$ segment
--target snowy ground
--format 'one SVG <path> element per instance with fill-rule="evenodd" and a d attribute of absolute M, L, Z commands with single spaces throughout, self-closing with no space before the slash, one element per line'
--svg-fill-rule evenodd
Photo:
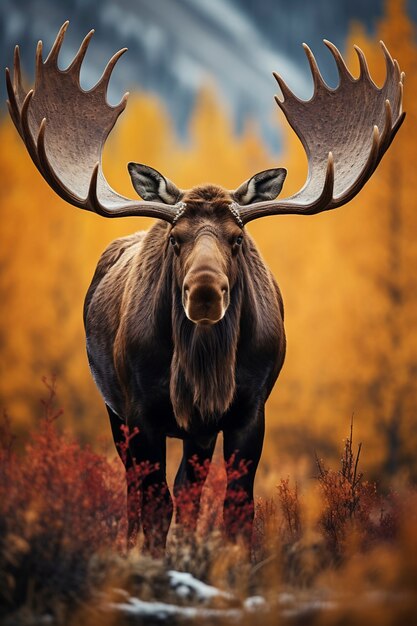
<path fill-rule="evenodd" d="M 145 601 L 135 597 L 131 597 L 126 591 L 119 589 L 115 591 L 120 600 L 106 605 L 106 610 L 118 611 L 134 620 L 136 616 L 141 623 L 153 622 L 151 623 L 192 622 L 196 620 L 203 624 L 206 620 L 211 623 L 238 623 L 253 613 L 259 614 L 277 612 L 283 617 L 291 618 L 336 608 L 336 603 L 322 596 L 309 597 L 287 592 L 279 593 L 273 605 L 269 603 L 261 596 L 253 596 L 246 598 L 243 602 L 231 594 L 223 591 L 213 586 L 208 585 L 187 573 L 170 570 L 168 574 L 170 582 L 170 587 L 178 599 L 178 604 L 174 603 L 171 596 L 171 602 L 155 601 Z"/>
<path fill-rule="evenodd" d="M 269 618 L 280 615 L 280 623 L 288 621 L 289 624 L 310 623 L 312 617 L 320 613 L 330 613 L 347 607 L 353 600 L 348 594 L 338 595 L 325 589 L 312 589 L 285 591 L 279 591 L 273 601 L 268 601 L 261 596 L 251 596 L 242 601 L 236 597 L 213 586 L 208 585 L 187 573 L 172 570 L 168 572 L 171 595 L 169 601 L 146 601 L 131 596 L 123 589 L 114 590 L 116 600 L 102 607 L 105 611 L 118 612 L 126 617 L 129 624 L 176 624 L 186 623 L 211 624 L 226 624 L 253 623 L 249 618 L 255 618 L 254 623 L 262 625 L 262 615 L 269 624 Z M 398 604 L 398 607 L 406 599 L 403 594 L 391 594 L 373 591 L 355 595 L 354 602 L 357 607 L 367 608 Z"/>

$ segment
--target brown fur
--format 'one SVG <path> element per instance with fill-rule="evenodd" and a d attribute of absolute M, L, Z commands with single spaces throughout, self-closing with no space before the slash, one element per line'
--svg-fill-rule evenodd
<path fill-rule="evenodd" d="M 210 184 L 184 193 L 185 212 L 174 226 L 159 221 L 146 232 L 140 232 L 113 242 L 102 255 L 86 298 L 85 319 L 88 355 L 92 373 L 107 405 L 113 436 L 127 472 L 137 463 L 148 463 L 155 469 L 143 478 L 138 492 L 128 489 L 128 545 L 134 545 L 141 522 L 145 537 L 145 547 L 157 555 L 162 555 L 174 506 L 166 481 L 166 436 L 183 438 L 183 457 L 174 482 L 174 494 L 178 496 L 193 485 L 193 508 L 182 511 L 181 498 L 177 501 L 177 521 L 196 529 L 203 476 L 193 468 L 195 459 L 203 467 L 210 463 L 219 431 L 223 431 L 223 453 L 235 477 L 227 483 L 224 512 L 225 527 L 231 539 L 236 532 L 232 511 L 228 504 L 235 489 L 242 495 L 242 530 L 246 542 L 250 540 L 253 517 L 253 483 L 262 448 L 264 432 L 264 405 L 282 366 L 285 354 L 282 300 L 277 286 L 249 234 L 240 228 L 230 210 L 231 194 Z M 120 446 L 124 441 L 122 423 L 130 428 L 139 427 L 139 435 L 131 438 L 126 452 L 122 455 Z M 158 504 L 158 515 L 154 515 L 155 497 Z M 241 475 L 241 463 L 248 469 Z"/>

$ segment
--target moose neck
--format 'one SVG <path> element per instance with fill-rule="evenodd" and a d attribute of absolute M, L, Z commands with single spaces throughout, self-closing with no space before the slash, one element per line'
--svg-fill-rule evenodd
<path fill-rule="evenodd" d="M 230 294 L 230 304 L 223 318 L 216 324 L 205 326 L 195 324 L 186 317 L 181 299 L 181 293 L 174 280 L 172 286 L 172 327 L 174 350 L 171 365 L 170 394 L 177 422 L 182 427 L 187 429 L 193 416 L 198 416 L 205 421 L 216 420 L 228 410 L 235 392 L 235 377 L 236 355 L 239 336 L 242 301 L 242 283 L 238 279 Z"/>

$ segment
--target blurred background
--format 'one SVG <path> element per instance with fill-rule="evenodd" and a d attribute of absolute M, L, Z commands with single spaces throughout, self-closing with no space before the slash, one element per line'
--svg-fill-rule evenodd
<path fill-rule="evenodd" d="M 41 38 L 47 51 L 63 21 L 71 19 L 59 66 L 68 66 L 85 34 L 93 27 L 97 30 L 84 63 L 81 82 L 85 89 L 96 83 L 109 57 L 120 47 L 129 46 L 129 52 L 119 61 L 110 85 L 109 99 L 114 105 L 128 89 L 131 93 L 128 105 L 107 143 L 104 167 L 109 182 L 119 191 L 134 197 L 125 163 L 132 160 L 149 164 L 183 187 L 209 181 L 233 188 L 258 171 L 275 166 L 288 167 L 285 196 L 301 187 L 306 177 L 306 155 L 272 99 L 278 88 L 270 72 L 278 70 L 300 97 L 309 98 L 313 85 L 301 44 L 305 40 L 312 48 L 330 86 L 338 83 L 332 57 L 321 41 L 327 37 L 342 50 L 354 75 L 359 74 L 354 42 L 364 49 L 375 81 L 382 85 L 386 69 L 378 41 L 382 38 L 406 74 L 405 104 L 407 120 L 375 175 L 357 198 L 344 208 L 313 217 L 277 216 L 256 221 L 248 226 L 279 283 L 284 296 L 288 350 L 285 366 L 268 404 L 266 440 L 258 491 L 276 483 L 279 476 L 311 476 L 315 454 L 336 462 L 353 413 L 357 438 L 363 442 L 362 461 L 370 476 L 388 482 L 393 476 L 417 480 L 417 242 L 416 164 L 417 160 L 417 71 L 417 2 L 401 0 L 342 1 L 272 0 L 141 0 L 97 1 L 6 0 L 1 3 L 0 51 L 6 65 L 11 65 L 14 44 L 19 42 L 27 81 L 32 82 L 36 41 Z M 82 322 L 83 299 L 101 252 L 112 239 L 149 226 L 151 221 L 140 217 L 108 221 L 66 205 L 49 188 L 35 169 L 2 105 L 0 123 L 0 199 L 2 218 L 0 237 L 0 291 L 3 305 L 0 320 L 0 406 L 11 416 L 22 438 L 35 423 L 43 390 L 41 376 L 56 374 L 64 426 L 95 446 L 100 438 L 110 441 L 106 412 L 87 367 Z"/>

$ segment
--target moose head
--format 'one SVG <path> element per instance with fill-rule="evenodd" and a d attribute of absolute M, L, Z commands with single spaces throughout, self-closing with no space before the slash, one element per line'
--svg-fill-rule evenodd
<path fill-rule="evenodd" d="M 165 202 L 171 204 L 182 203 L 177 217 L 173 222 L 168 239 L 175 253 L 174 262 L 174 271 L 177 284 L 182 294 L 182 303 L 188 319 L 201 326 L 214 324 L 223 318 L 230 302 L 230 292 L 236 281 L 238 273 L 238 255 L 244 243 L 244 235 L 243 224 L 233 208 L 233 203 L 244 205 L 255 202 L 275 199 L 281 190 L 286 176 L 286 170 L 282 168 L 266 170 L 255 175 L 234 191 L 229 191 L 210 185 L 186 191 L 178 189 L 173 183 L 151 167 L 129 162 L 128 167 L 134 187 L 138 194 L 147 201 Z"/>

